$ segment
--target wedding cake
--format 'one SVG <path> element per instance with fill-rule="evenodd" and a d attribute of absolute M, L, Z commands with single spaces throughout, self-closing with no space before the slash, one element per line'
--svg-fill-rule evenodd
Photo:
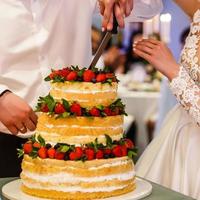
<path fill-rule="evenodd" d="M 19 156 L 24 155 L 21 174 L 22 184 L 22 191 L 33 196 L 54 199 L 72 199 L 76 200 L 80 199 L 84 200 L 104 198 L 119 195 L 133 191 L 136 187 L 134 165 L 132 159 L 135 154 L 134 146 L 131 140 L 125 138 L 123 131 L 123 116 L 125 114 L 125 107 L 119 98 L 117 100 L 117 80 L 114 74 L 109 72 L 108 69 L 100 70 L 95 68 L 91 69 L 75 67 L 71 66 L 58 70 L 52 70 L 52 72 L 45 80 L 51 82 L 51 88 L 50 92 L 47 96 L 39 98 L 37 108 L 39 115 L 36 133 L 28 142 L 23 145 L 23 149 L 19 150 Z"/>

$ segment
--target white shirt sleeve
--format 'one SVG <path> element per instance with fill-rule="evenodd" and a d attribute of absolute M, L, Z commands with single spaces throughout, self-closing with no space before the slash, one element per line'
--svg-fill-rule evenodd
<path fill-rule="evenodd" d="M 0 94 L 4 92 L 5 90 L 9 90 L 9 88 L 5 85 L 0 84 Z"/>
<path fill-rule="evenodd" d="M 126 22 L 141 22 L 147 19 L 149 19 L 153 17 L 161 12 L 163 8 L 163 5 L 162 0 L 134 0 L 134 7 L 129 17 L 126 18 Z"/>

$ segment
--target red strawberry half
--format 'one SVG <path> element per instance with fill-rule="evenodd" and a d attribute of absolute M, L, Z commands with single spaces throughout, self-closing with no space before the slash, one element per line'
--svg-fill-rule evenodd
<path fill-rule="evenodd" d="M 95 77 L 95 73 L 91 70 L 85 70 L 83 74 L 83 80 L 86 82 L 91 82 L 93 78 L 94 80 Z"/>
<path fill-rule="evenodd" d="M 65 154 L 65 153 L 57 151 L 55 153 L 55 159 L 60 160 L 64 160 Z"/>
<path fill-rule="evenodd" d="M 48 108 L 47 104 L 43 104 L 41 107 L 41 111 L 44 112 L 49 112 L 49 108 Z"/>
<path fill-rule="evenodd" d="M 104 109 L 104 113 L 108 116 L 112 116 L 112 112 L 110 108 L 108 107 Z"/>
<path fill-rule="evenodd" d="M 123 155 L 122 150 L 122 149 L 120 145 L 117 145 L 117 146 L 113 148 L 112 153 L 117 157 L 122 157 L 122 153 Z"/>
<path fill-rule="evenodd" d="M 27 154 L 31 153 L 33 149 L 32 144 L 33 143 L 28 142 L 30 143 L 25 143 L 23 146 L 24 153 Z"/>
<path fill-rule="evenodd" d="M 54 112 L 57 114 L 61 114 L 65 112 L 66 111 L 63 104 L 59 103 L 57 103 L 54 109 Z"/>
<path fill-rule="evenodd" d="M 100 111 L 96 108 L 95 107 L 93 108 L 89 111 L 92 116 L 99 117 L 100 115 Z"/>
<path fill-rule="evenodd" d="M 102 150 L 98 150 L 96 153 L 96 159 L 102 159 L 104 156 L 104 154 Z"/>
<path fill-rule="evenodd" d="M 41 147 L 38 152 L 38 156 L 43 159 L 47 158 L 47 149 L 45 147 Z"/>
<path fill-rule="evenodd" d="M 67 81 L 75 81 L 76 80 L 78 75 L 76 71 L 71 71 L 67 76 L 67 78 L 66 76 Z"/>
<path fill-rule="evenodd" d="M 70 111 L 75 114 L 77 115 L 75 116 L 81 116 L 82 114 L 81 106 L 77 103 L 73 103 L 70 108 Z"/>
<path fill-rule="evenodd" d="M 40 149 L 41 148 L 41 144 L 37 142 L 34 142 L 33 145 L 34 148 L 36 148 Z"/>
<path fill-rule="evenodd" d="M 48 157 L 52 159 L 55 158 L 56 150 L 53 148 L 49 148 L 47 151 Z"/>
<path fill-rule="evenodd" d="M 87 158 L 87 160 L 93 160 L 95 156 L 95 152 L 94 149 L 88 148 L 89 149 L 85 149 L 85 154 Z"/>
<path fill-rule="evenodd" d="M 106 75 L 104 74 L 98 74 L 96 78 L 96 81 L 99 82 L 104 82 L 106 79 Z"/>
<path fill-rule="evenodd" d="M 125 139 L 125 146 L 129 149 L 133 149 L 134 147 L 134 146 L 133 142 L 129 139 Z"/>

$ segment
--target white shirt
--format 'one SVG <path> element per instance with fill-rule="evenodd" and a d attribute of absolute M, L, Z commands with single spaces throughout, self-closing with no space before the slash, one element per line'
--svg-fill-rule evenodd
<path fill-rule="evenodd" d="M 0 35 L 0 93 L 7 89 L 11 91 L 27 101 L 34 108 L 39 96 L 47 95 L 49 91 L 48 85 L 43 80 L 49 73 L 51 68 L 61 67 L 71 65 L 88 66 L 91 61 L 91 26 L 93 13 L 97 8 L 97 4 L 96 0 L 0 0 L 0 24 L 1 28 Z M 160 12 L 162 8 L 162 4 L 161 0 L 135 0 L 134 7 L 132 14 L 128 17 L 127 21 L 141 21 L 145 19 L 150 18 Z M 0 125 L 0 131 L 9 132 L 3 125 Z"/>

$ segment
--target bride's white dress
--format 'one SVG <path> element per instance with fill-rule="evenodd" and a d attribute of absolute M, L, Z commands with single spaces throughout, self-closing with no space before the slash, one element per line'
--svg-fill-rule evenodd
<path fill-rule="evenodd" d="M 197 10 L 194 16 L 191 26 L 191 30 L 182 53 L 180 64 L 180 71 L 178 76 L 172 81 L 170 85 L 173 92 L 176 96 L 180 104 L 175 107 L 168 115 L 160 133 L 147 148 L 137 163 L 136 166 L 137 175 L 145 178 L 162 185 L 200 200 L 200 10 Z"/>

